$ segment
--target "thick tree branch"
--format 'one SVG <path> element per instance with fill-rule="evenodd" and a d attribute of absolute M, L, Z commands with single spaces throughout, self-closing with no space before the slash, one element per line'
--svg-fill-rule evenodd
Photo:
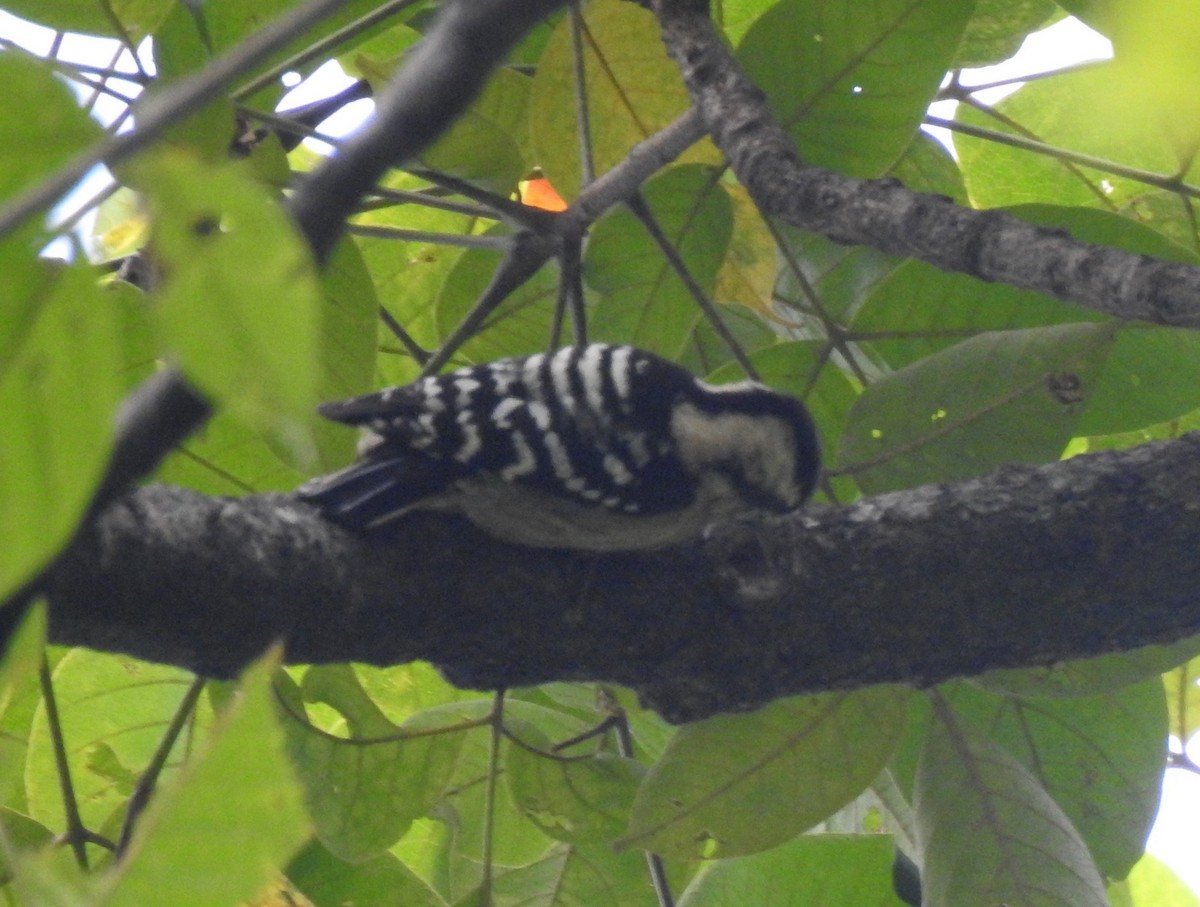
<path fill-rule="evenodd" d="M 1040 664 L 1184 638 L 1200 629 L 1200 434 L 1122 452 L 1097 454 L 1047 466 L 1008 467 L 987 477 L 865 499 L 846 507 L 817 507 L 772 526 L 724 526 L 696 545 L 650 553 L 602 556 L 524 549 L 495 542 L 452 516 L 415 514 L 388 536 L 357 538 L 323 521 L 286 494 L 218 500 L 163 486 L 143 488 L 105 513 L 69 550 L 48 585 L 52 638 L 228 676 L 278 638 L 294 662 L 361 661 L 385 665 L 423 658 L 440 664 L 455 683 L 481 688 L 559 680 L 604 680 L 627 684 L 671 720 L 689 720 L 719 711 L 757 706 L 784 694 L 893 681 L 926 684 L 991 668 Z"/>
<path fill-rule="evenodd" d="M 774 118 L 761 91 L 741 69 L 714 29 L 705 3 L 694 0 L 652 0 L 669 54 L 675 59 L 706 127 L 763 213 L 841 243 L 869 246 L 889 253 L 923 260 L 941 269 L 1048 294 L 1118 317 L 1175 326 L 1200 327 L 1200 268 L 1081 242 L 1061 230 L 1039 227 L 998 211 L 979 211 L 957 206 L 944 197 L 911 192 L 894 180 L 862 180 L 803 165 L 785 131 Z"/>

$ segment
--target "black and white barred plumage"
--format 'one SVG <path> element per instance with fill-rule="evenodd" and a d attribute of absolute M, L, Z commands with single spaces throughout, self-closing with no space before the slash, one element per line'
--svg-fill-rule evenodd
<path fill-rule="evenodd" d="M 651 548 L 692 539 L 713 521 L 797 509 L 811 494 L 821 463 L 817 438 L 807 411 L 798 401 L 753 382 L 719 386 L 706 384 L 671 362 L 632 347 L 595 344 L 467 368 L 319 408 L 325 417 L 368 430 L 357 462 L 342 471 L 310 481 L 298 491 L 334 522 L 365 531 L 418 508 L 459 512 L 496 537 L 525 545 L 605 551 Z"/>

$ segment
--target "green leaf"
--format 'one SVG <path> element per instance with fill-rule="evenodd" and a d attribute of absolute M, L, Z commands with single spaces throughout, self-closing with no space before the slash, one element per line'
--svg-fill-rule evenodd
<path fill-rule="evenodd" d="M 134 42 L 152 32 L 173 4 L 171 0 L 112 0 L 102 3 L 77 0 L 7 0 L 4 7 L 7 12 L 61 31 L 72 31 L 92 35 L 108 35 L 130 39 Z"/>
<path fill-rule="evenodd" d="M 1117 333 L 1100 378 L 1076 427 L 1077 434 L 1100 435 L 1132 430 L 1178 417 L 1200 406 L 1200 336 L 1193 330 L 1129 325 Z"/>
<path fill-rule="evenodd" d="M 480 94 L 444 136 L 421 155 L 421 162 L 428 167 L 472 182 L 505 197 L 511 195 L 517 183 L 532 166 L 528 119 L 532 79 L 509 69 L 500 69 L 492 74 Z"/>
<path fill-rule="evenodd" d="M 445 902 L 402 862 L 388 853 L 360 863 L 350 863 L 338 859 L 316 841 L 312 841 L 287 867 L 286 876 L 316 905 L 376 905 L 395 904 L 407 907 L 444 907 Z"/>
<path fill-rule="evenodd" d="M 957 163 L 944 145 L 924 131 L 919 131 L 906 149 L 903 155 L 889 171 L 889 175 L 901 181 L 906 188 L 916 192 L 928 192 L 946 196 L 957 204 L 969 206 L 967 192 Z"/>
<path fill-rule="evenodd" d="M 973 105 L 959 104 L 956 118 L 965 124 L 1007 135 L 1013 134 L 1134 168 L 1167 175 L 1177 173 L 1181 165 L 1164 138 L 1165 123 L 1144 105 L 1128 104 L 1120 106 L 1120 128 L 1115 128 L 1111 117 L 1096 116 L 1097 104 L 1109 105 L 1118 87 L 1111 62 L 1030 82 L 995 106 L 995 113 L 978 111 Z M 973 204 L 981 209 L 1039 202 L 1118 210 L 1133 203 L 1147 190 L 1146 184 L 1134 177 L 1088 167 L 1048 154 L 1038 154 L 995 141 L 956 133 L 953 141 Z M 1186 206 L 1178 206 L 1175 218 L 1187 219 Z"/>
<path fill-rule="evenodd" d="M 349 238 L 336 245 L 328 263 L 322 271 L 318 360 L 320 367 L 316 390 L 319 399 L 330 400 L 359 395 L 372 389 L 374 383 L 379 304 L 371 278 L 358 246 Z M 344 465 L 353 455 L 356 435 L 324 419 L 316 419 L 315 431 L 320 469 L 327 470 Z"/>
<path fill-rule="evenodd" d="M 569 843 L 605 843 L 618 837 L 628 824 L 630 809 L 645 768 L 636 762 L 603 751 L 583 756 L 551 753 L 549 740 L 529 724 L 509 727 L 529 747 L 539 749 L 540 754 L 522 746 L 508 748 L 505 760 L 507 787 L 518 808 L 547 836 Z"/>
<path fill-rule="evenodd" d="M 1179 4 L 1169 0 L 1140 0 L 1135 11 L 1122 4 L 1112 4 L 1112 36 L 1114 55 L 1114 76 L 1118 89 L 1113 98 L 1116 110 L 1136 105 L 1163 123 L 1166 140 L 1185 163 L 1195 156 L 1200 138 L 1196 121 L 1200 112 L 1194 92 L 1187 91 L 1184 86 L 1196 82 L 1200 72 L 1194 49 L 1200 37 L 1200 10 L 1191 4 Z M 1116 117 L 1110 126 L 1115 130 L 1128 131 L 1132 125 L 1123 117 Z M 1130 139 L 1142 138 L 1135 132 L 1130 132 Z"/>
<path fill-rule="evenodd" d="M 180 355 L 185 372 L 204 390 L 227 404 L 257 427 L 272 431 L 302 457 L 309 440 L 305 427 L 315 403 L 320 293 L 309 254 L 275 196 L 241 175 L 235 167 L 207 167 L 183 152 L 164 152 L 138 162 L 138 178 L 147 193 L 156 218 L 156 246 L 165 276 L 159 297 L 161 325 L 168 344 Z"/>
<path fill-rule="evenodd" d="M 954 345 L 962 337 L 989 331 L 1086 321 L 1106 321 L 1096 311 L 997 283 L 986 284 L 964 275 L 949 275 L 920 262 L 903 263 L 873 288 L 854 320 L 851 334 L 870 339 L 870 347 L 894 367 L 901 367 Z M 1200 337 L 1191 331 L 1120 322 L 1111 347 L 1074 431 L 1089 435 L 1131 430 L 1178 416 L 1200 405 Z M 1077 239 L 1177 261 L 1196 262 L 1196 255 L 1144 225 L 1108 212 L 1046 205 L 1023 205 L 1009 212 L 1037 224 L 1067 229 Z"/>
<path fill-rule="evenodd" d="M 1104 876 L 1123 878 L 1141 855 L 1159 804 L 1168 721 L 1162 683 L 1156 678 L 1104 695 L 1068 698 L 1002 697 L 984 692 L 968 684 L 957 684 L 946 693 L 959 717 L 981 731 L 1029 770 L 1074 824 Z"/>
<path fill-rule="evenodd" d="M 285 462 L 277 445 L 273 445 L 264 434 L 247 424 L 246 420 L 228 410 L 221 410 L 168 455 L 155 475 L 156 481 L 188 488 L 210 495 L 239 496 L 249 493 L 293 490 L 306 476 L 305 472 Z"/>
<path fill-rule="evenodd" d="M 1087 847 L 1070 821 L 1037 780 L 1026 768 L 985 736 L 955 721 L 946 708 L 931 725 L 918 767 L 914 807 L 918 842 L 923 854 L 923 904 L 927 907 L 961 907 L 966 904 L 1018 904 L 1024 907 L 1101 907 L 1106 904 L 1103 884 Z"/>
<path fill-rule="evenodd" d="M 1200 637 L 1194 636 L 1172 644 L 1145 646 L 1129 651 L 1029 668 L 992 670 L 973 679 L 981 686 L 998 693 L 1025 696 L 1046 696 L 1069 697 L 1110 693 L 1139 682 L 1159 677 L 1200 652 Z"/>
<path fill-rule="evenodd" d="M 113 437 L 113 417 L 122 389 L 121 311 L 97 288 L 89 268 L 30 261 L 29 250 L 13 239 L 0 248 L 0 346 L 0 483 L 0 538 L 4 538 L 4 557 L 0 559 L 0 598 L 30 579 L 68 539 L 98 483 L 107 460 Z"/>
<path fill-rule="evenodd" d="M 584 19 L 584 73 L 588 112 L 592 125 L 590 144 L 597 176 L 621 162 L 631 147 L 668 125 L 688 109 L 690 101 L 675 64 L 664 54 L 658 28 L 650 12 L 620 0 L 595 0 L 581 8 Z M 568 202 L 578 194 L 581 181 L 570 17 L 563 17 L 554 31 L 537 66 L 533 84 L 530 114 L 536 158 L 554 187 Z M 704 142 L 683 155 L 679 161 L 718 160 L 711 145 Z"/>
<path fill-rule="evenodd" d="M 956 52 L 975 3 L 958 0 L 875 0 L 868 11 L 852 12 L 842 5 L 801 0 L 781 0 L 749 29 L 738 48 L 738 58 L 756 85 L 766 92 L 774 112 L 788 129 L 804 161 L 860 178 L 882 175 L 908 147 Z"/>
<path fill-rule="evenodd" d="M 1132 903 L 1138 907 L 1200 907 L 1200 898 L 1169 866 L 1147 853 L 1133 869 L 1124 885 Z"/>
<path fill-rule="evenodd" d="M 1163 678 L 1167 693 L 1167 700 L 1171 734 L 1181 741 L 1189 741 L 1200 729 L 1200 658 L 1193 659 L 1169 672 Z"/>
<path fill-rule="evenodd" d="M 635 801 L 629 830 L 618 843 L 682 858 L 735 856 L 767 849 L 800 834 L 854 798 L 872 781 L 889 758 L 903 728 L 908 691 L 898 686 L 875 686 L 851 693 L 831 693 L 781 700 L 753 714 L 719 716 L 679 729 L 661 759 L 649 771 Z"/>
<path fill-rule="evenodd" d="M 585 277 L 589 286 L 601 296 L 590 317 L 592 333 L 595 340 L 633 344 L 674 360 L 681 356 L 702 316 L 694 300 L 635 215 L 623 208 L 611 211 L 594 226 L 584 259 Z M 694 281 L 710 296 L 719 269 L 729 250 L 734 212 L 728 193 L 716 180 L 714 170 L 702 165 L 677 166 L 649 180 L 642 191 L 665 237 L 675 247 Z"/>
<path fill-rule="evenodd" d="M 52 74 L 53 70 L 45 63 L 16 52 L 0 54 L 0 83 L 6 87 L 0 101 L 0 202 L 28 188 L 79 153 L 82 149 L 101 136 L 101 129 L 80 107 L 66 85 Z M 37 98 L 36 108 L 31 109 L 29 100 Z"/>
<path fill-rule="evenodd" d="M 278 726 L 271 677 L 279 656 L 277 652 L 249 669 L 209 735 L 172 781 L 162 786 L 138 824 L 128 856 L 113 869 L 111 892 L 104 902 L 109 907 L 139 907 L 160 902 L 180 907 L 211 907 L 215 904 L 236 904 L 257 895 L 271 882 L 289 857 L 311 834 L 299 790 L 284 753 L 283 736 Z"/>
<path fill-rule="evenodd" d="M 1075 324 L 1052 327 L 981 334 L 878 380 L 863 393 L 851 414 L 838 454 L 839 465 L 852 473 L 865 492 L 871 493 L 978 474 L 1008 462 L 1044 462 L 1057 459 L 1070 438 L 1114 339 L 1115 328 L 1104 324 Z"/>
<path fill-rule="evenodd" d="M 970 20 L 954 59 L 953 68 L 979 67 L 999 63 L 1013 56 L 1030 33 L 1042 26 L 1056 13 L 1057 7 L 1053 0 L 977 0 L 974 13 Z"/>
<path fill-rule="evenodd" d="M 130 658 L 77 649 L 69 651 L 59 662 L 52 675 L 61 724 L 72 769 L 72 777 L 83 823 L 90 828 L 101 828 L 125 806 L 138 777 L 156 751 L 165 730 L 193 677 L 179 668 L 144 663 Z M 45 707 L 39 704 L 31 729 L 25 778 L 29 815 L 51 828 L 61 830 L 66 826 L 60 787 Z M 169 767 L 172 771 L 191 744 L 186 732 L 177 743 Z"/>
<path fill-rule="evenodd" d="M 894 891 L 891 877 L 894 845 L 889 835 L 802 835 L 772 850 L 737 859 L 715 861 L 705 866 L 684 892 L 678 907 L 728 907 L 732 905 L 754 905 L 760 907 L 832 907 L 837 904 L 858 907 L 903 907 Z"/>
<path fill-rule="evenodd" d="M 531 278 L 507 296 L 484 322 L 478 333 L 461 347 L 460 356 L 471 362 L 485 362 L 500 358 L 523 355 L 546 349 L 557 296 L 558 270 L 553 264 L 546 264 Z M 453 264 L 437 297 L 437 322 L 439 335 L 444 338 L 458 325 L 475 304 L 488 286 L 501 260 L 500 253 L 487 250 L 468 249 Z M 509 230 L 494 226 L 486 235 L 506 235 Z"/>
<path fill-rule="evenodd" d="M 14 796 L 22 782 L 27 752 L 27 734 L 20 734 L 19 730 L 28 731 L 28 723 L 15 720 L 22 705 L 32 697 L 40 696 L 38 676 L 44 654 L 47 623 L 46 605 L 40 599 L 29 609 L 6 643 L 3 659 L 0 663 L 0 802 L 10 805 L 20 801 Z"/>
<path fill-rule="evenodd" d="M 521 904 L 533 907 L 569 907 L 573 905 L 605 905 L 609 907 L 654 907 L 658 902 L 647 879 L 645 856 L 638 853 L 614 853 L 609 848 L 570 846 L 559 844 L 531 863 L 500 874 L 492 884 L 496 904 Z"/>
<path fill-rule="evenodd" d="M 338 737 L 305 721 L 294 693 L 283 723 L 288 748 L 305 789 L 307 804 L 321 842 L 338 858 L 356 862 L 379 856 L 403 835 L 413 819 L 427 812 L 447 788 L 466 735 L 455 727 L 478 716 L 452 704 L 418 713 L 401 726 L 392 725 L 361 691 L 347 666 L 321 669 L 306 686 L 306 695 L 336 707 L 360 739 Z M 440 728 L 447 729 L 436 733 L 421 733 Z"/>

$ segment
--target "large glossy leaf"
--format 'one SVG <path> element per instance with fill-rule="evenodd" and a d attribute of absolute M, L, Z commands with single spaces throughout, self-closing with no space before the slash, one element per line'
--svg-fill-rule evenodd
<path fill-rule="evenodd" d="M 862 338 L 893 367 L 899 368 L 981 332 L 1105 319 L 1096 311 L 997 283 L 983 283 L 963 275 L 950 275 L 919 262 L 905 262 L 872 289 L 854 320 L 851 335 Z M 1176 417 L 1200 405 L 1200 337 L 1192 331 L 1121 322 L 1074 431 L 1080 434 L 1103 434 L 1131 430 Z M 1010 212 L 1033 223 L 1068 229 L 1077 239 L 1186 263 L 1197 260 L 1195 254 L 1153 230 L 1133 220 L 1102 211 L 1046 205 L 1022 205 Z"/>
<path fill-rule="evenodd" d="M 15 52 L 0 55 L 0 83 L 6 87 L 0 99 L 0 200 L 4 200 L 35 183 L 38 178 L 49 173 L 79 152 L 81 148 L 100 136 L 100 129 L 79 106 L 65 85 L 53 76 L 50 66 Z M 30 98 L 37 98 L 36 108 L 29 105 Z"/>
<path fill-rule="evenodd" d="M 305 683 L 305 697 L 333 706 L 344 716 L 352 737 L 336 736 L 301 719 L 294 692 L 290 697 L 293 705 L 283 723 L 289 751 L 296 765 L 320 841 L 337 857 L 355 862 L 379 856 L 406 831 L 412 819 L 425 813 L 447 788 L 465 733 L 452 729 L 469 717 L 451 705 L 419 714 L 398 727 L 387 720 L 363 693 L 347 666 L 332 666 L 310 671 Z M 440 733 L 421 733 L 440 728 L 449 729 Z"/>
<path fill-rule="evenodd" d="M 1168 721 L 1162 683 L 1156 678 L 1104 695 L 1069 698 L 1006 697 L 989 694 L 969 685 L 958 685 L 946 692 L 960 718 L 981 730 L 1031 772 L 1069 818 L 1086 843 L 1100 870 L 1108 877 L 1123 878 L 1140 857 L 1159 802 Z"/>
<path fill-rule="evenodd" d="M 160 298 L 162 328 L 168 344 L 181 358 L 184 369 L 205 391 L 231 406 L 257 427 L 271 431 L 302 454 L 314 413 L 320 290 L 308 252 L 276 198 L 232 167 L 208 167 L 186 153 L 162 153 L 138 162 L 137 177 L 149 197 L 156 219 L 156 247 L 165 274 Z"/>
<path fill-rule="evenodd" d="M 559 844 L 533 862 L 502 874 L 493 884 L 495 904 L 522 904 L 531 907 L 566 907 L 601 904 L 616 907 L 654 907 L 659 903 L 648 880 L 644 855 L 636 853 L 615 853 L 604 847 L 575 847 Z"/>
<path fill-rule="evenodd" d="M 49 27 L 64 31 L 74 31 L 89 34 L 121 37 L 122 33 L 135 40 L 151 32 L 171 7 L 171 0 L 115 0 L 105 3 L 76 0 L 6 0 L 5 10 L 13 14 Z"/>
<path fill-rule="evenodd" d="M 1020 696 L 1065 697 L 1090 696 L 1115 692 L 1136 683 L 1157 678 L 1200 653 L 1200 636 L 1192 636 L 1173 644 L 1144 646 L 1129 651 L 1036 667 L 992 670 L 973 679 L 978 685 L 995 692 Z"/>
<path fill-rule="evenodd" d="M 139 777 L 157 749 L 166 728 L 193 677 L 178 668 L 143 663 L 129 658 L 76 649 L 64 656 L 53 671 L 54 688 L 81 817 L 87 827 L 100 829 L 121 813 Z M 45 708 L 39 705 L 30 733 L 25 780 L 29 814 L 53 829 L 63 830 L 65 818 L 56 763 Z M 191 742 L 190 734 L 185 734 L 176 746 L 168 769 L 173 772 Z"/>
<path fill-rule="evenodd" d="M 841 4 L 791 0 L 782 0 L 756 21 L 741 41 L 737 56 L 755 83 L 767 93 L 772 109 L 789 130 L 806 162 L 862 177 L 880 176 L 898 159 L 909 143 L 955 54 L 974 4 L 957 0 L 873 0 L 855 5 L 853 11 Z"/>
<path fill-rule="evenodd" d="M 978 0 L 954 60 L 954 68 L 978 67 L 1001 62 L 1014 54 L 1031 32 L 1051 19 L 1057 10 L 1056 4 L 1050 0 Z"/>
<path fill-rule="evenodd" d="M 323 401 L 365 394 L 374 387 L 376 351 L 379 321 L 377 296 L 361 252 L 353 241 L 345 240 L 336 246 L 329 262 L 322 271 L 318 359 L 320 368 L 315 394 Z M 314 427 L 320 468 L 327 470 L 343 465 L 352 457 L 357 435 L 321 418 Z"/>
<path fill-rule="evenodd" d="M 527 746 L 510 748 L 505 761 L 508 789 L 519 809 L 548 836 L 570 843 L 606 843 L 617 838 L 626 827 L 638 784 L 645 772 L 644 767 L 635 761 L 604 752 L 581 755 L 552 753 L 549 740 L 530 725 L 513 728 Z"/>
<path fill-rule="evenodd" d="M 340 860 L 314 840 L 287 866 L 287 877 L 317 905 L 350 905 L 401 904 L 405 907 L 445 907 L 445 902 L 405 865 L 394 856 L 387 854 L 362 862 L 352 863 Z"/>
<path fill-rule="evenodd" d="M 851 693 L 831 693 L 781 700 L 753 714 L 719 716 L 682 728 L 647 775 L 635 802 L 629 830 L 619 843 L 682 858 L 735 856 L 764 850 L 802 833 L 858 795 L 886 763 L 903 727 L 908 691 L 900 687 L 878 686 Z"/>
<path fill-rule="evenodd" d="M 163 786 L 139 822 L 129 855 L 114 871 L 105 904 L 114 907 L 141 907 L 153 903 L 168 903 L 182 907 L 210 907 L 215 904 L 234 904 L 260 893 L 273 880 L 290 855 L 310 836 L 309 822 L 303 808 L 300 791 L 284 752 L 283 736 L 277 723 L 271 677 L 277 656 L 255 665 L 247 672 L 210 733 L 171 783 Z"/>
<path fill-rule="evenodd" d="M 916 776 L 915 811 L 918 842 L 924 856 L 922 903 L 928 907 L 960 907 L 965 904 L 1011 904 L 1026 907 L 1106 907 L 1103 883 L 1083 839 L 1034 775 L 986 736 L 958 722 L 947 709 L 930 727 Z"/>
<path fill-rule="evenodd" d="M 473 362 L 483 362 L 545 350 L 556 305 L 558 271 L 553 263 L 547 263 L 531 278 L 510 294 L 485 320 L 478 333 L 461 347 L 461 356 Z M 450 268 L 437 299 L 438 330 L 441 336 L 449 335 L 474 306 L 488 286 L 501 260 L 500 252 L 471 249 L 463 253 Z M 510 231 L 497 227 L 488 232 L 502 237 Z"/>
<path fill-rule="evenodd" d="M 1111 105 L 1118 87 L 1110 63 L 1028 83 L 996 106 L 996 117 L 965 104 L 959 106 L 957 117 L 968 125 L 1004 133 L 1016 132 L 1021 136 L 1125 166 L 1168 176 L 1176 174 L 1182 165 L 1163 136 L 1168 126 L 1154 111 L 1143 105 L 1125 104 L 1118 107 L 1122 128 L 1114 128 L 1109 117 L 1095 115 L 1097 104 Z M 1046 153 L 1035 153 L 986 139 L 956 133 L 954 141 L 973 203 L 979 207 L 996 207 L 1037 202 L 1119 210 L 1127 206 L 1137 206 L 1148 186 L 1133 176 L 1107 169 L 1090 168 Z M 1149 224 L 1162 231 L 1161 216 L 1185 222 L 1190 216 L 1186 205 L 1177 203 L 1172 213 L 1162 208 Z M 1189 230 L 1186 222 L 1178 226 L 1195 239 L 1194 220 Z M 1193 176 L 1185 172 L 1180 176 L 1188 182 Z"/>
<path fill-rule="evenodd" d="M 891 873 L 895 847 L 889 835 L 826 835 L 803 835 L 772 850 L 737 859 L 715 861 L 706 866 L 685 891 L 679 902 L 679 907 L 727 907 L 752 904 L 756 907 L 839 907 L 844 904 L 859 907 L 901 907 L 902 903 L 893 891 Z"/>
<path fill-rule="evenodd" d="M 633 344 L 673 359 L 680 357 L 702 315 L 695 301 L 639 221 L 626 209 L 613 210 L 595 226 L 585 257 L 585 275 L 589 286 L 601 295 L 591 317 L 594 339 Z M 712 169 L 698 164 L 670 169 L 646 183 L 643 193 L 663 233 L 678 251 L 691 277 L 707 295 L 711 293 L 719 269 L 730 244 L 734 207 Z"/>
<path fill-rule="evenodd" d="M 45 604 L 38 601 L 27 613 L 6 642 L 3 659 L 0 663 L 0 802 L 11 804 L 23 802 L 22 782 L 27 750 L 28 720 L 22 721 L 18 714 L 32 697 L 40 695 L 38 676 L 44 654 L 47 618 Z"/>
<path fill-rule="evenodd" d="M 1057 459 L 1076 429 L 1077 422 L 1111 346 L 1116 329 L 1106 324 L 1076 324 L 1054 327 L 982 334 L 880 379 L 865 391 L 852 412 L 838 455 L 840 465 L 854 475 L 865 492 L 877 492 L 973 475 L 1008 462 L 1042 462 Z"/>
<path fill-rule="evenodd" d="M 1200 732 L 1200 658 L 1195 658 L 1164 675 L 1164 683 L 1166 687 L 1171 734 L 1181 741 L 1189 741 L 1196 733 Z"/>
<path fill-rule="evenodd" d="M 675 120 L 687 110 L 690 102 L 676 66 L 664 53 L 659 32 L 652 14 L 636 5 L 616 0 L 595 0 L 582 7 L 584 18 L 584 78 L 588 112 L 592 123 L 591 146 L 596 175 L 602 174 L 624 159 L 630 148 Z M 581 177 L 570 22 L 564 17 L 553 33 L 538 64 L 533 87 L 530 116 L 536 160 L 562 196 L 571 201 L 580 189 Z M 711 145 L 704 142 L 682 159 L 717 161 L 717 155 Z"/>
<path fill-rule="evenodd" d="M 0 297 L 0 432 L 0 538 L 4 538 L 4 553 L 0 560 L 0 597 L 30 579 L 69 538 L 102 474 L 112 442 L 114 413 L 125 382 L 120 375 L 124 363 L 121 309 L 109 303 L 86 267 L 29 260 L 29 251 L 11 240 L 0 249 L 0 285 L 13 294 Z"/>

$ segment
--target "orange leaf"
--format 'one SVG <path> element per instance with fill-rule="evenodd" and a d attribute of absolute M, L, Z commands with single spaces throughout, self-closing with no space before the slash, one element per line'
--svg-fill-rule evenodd
<path fill-rule="evenodd" d="M 563 211 L 568 207 L 566 203 L 547 180 L 543 178 L 536 178 L 522 182 L 521 187 L 521 201 L 525 205 L 551 211 Z"/>

